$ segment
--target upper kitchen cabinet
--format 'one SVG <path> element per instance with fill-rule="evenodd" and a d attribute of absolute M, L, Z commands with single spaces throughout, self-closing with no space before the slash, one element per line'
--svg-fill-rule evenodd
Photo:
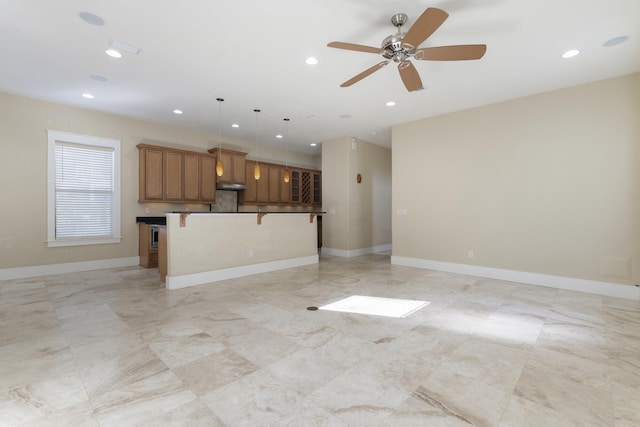
<path fill-rule="evenodd" d="M 218 183 L 223 184 L 246 184 L 246 153 L 226 149 L 214 148 L 207 151 L 216 155 L 220 155 L 223 163 L 223 175 L 218 178 Z"/>
<path fill-rule="evenodd" d="M 321 172 L 319 171 L 302 169 L 292 169 L 291 172 L 290 190 L 291 194 L 291 203 L 298 204 L 320 206 L 322 202 L 321 197 Z"/>
<path fill-rule="evenodd" d="M 257 162 L 250 160 L 246 160 L 246 171 L 245 176 L 247 189 L 240 193 L 240 203 L 247 204 L 272 204 L 269 199 L 269 188 L 270 184 L 269 179 L 269 169 L 270 165 L 266 163 L 260 162 L 261 176 L 257 181 L 254 176 L 254 168 Z"/>
<path fill-rule="evenodd" d="M 139 201 L 163 201 L 164 197 L 164 150 L 148 146 L 139 146 Z"/>
<path fill-rule="evenodd" d="M 321 171 L 296 168 L 288 168 L 290 172 L 290 179 L 289 183 L 284 183 L 284 173 L 287 168 L 283 165 L 261 162 L 261 176 L 260 180 L 255 180 L 253 169 L 257 162 L 247 159 L 246 178 L 247 189 L 240 193 L 240 204 L 249 204 L 290 205 L 298 205 L 321 206 Z"/>
<path fill-rule="evenodd" d="M 143 144 L 139 144 L 139 202 L 175 202 L 198 203 L 215 203 L 216 176 L 215 169 L 216 157 L 211 154 L 193 152 Z"/>

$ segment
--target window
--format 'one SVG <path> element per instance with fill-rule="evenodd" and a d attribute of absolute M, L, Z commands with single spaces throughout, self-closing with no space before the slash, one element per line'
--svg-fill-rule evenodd
<path fill-rule="evenodd" d="M 120 243 L 120 141 L 111 139 L 52 130 L 48 130 L 48 246 L 62 246 L 113 243 Z"/>

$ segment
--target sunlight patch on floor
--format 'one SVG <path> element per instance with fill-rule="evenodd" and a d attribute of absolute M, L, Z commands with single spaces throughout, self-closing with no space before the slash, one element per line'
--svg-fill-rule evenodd
<path fill-rule="evenodd" d="M 383 316 L 388 317 L 403 318 L 408 316 L 429 304 L 429 302 L 424 301 L 400 299 L 365 296 L 354 295 L 344 299 L 319 307 L 320 310 L 323 310 Z"/>

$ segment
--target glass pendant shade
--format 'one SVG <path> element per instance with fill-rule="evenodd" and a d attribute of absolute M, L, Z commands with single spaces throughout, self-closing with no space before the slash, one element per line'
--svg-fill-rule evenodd
<path fill-rule="evenodd" d="M 221 159 L 218 159 L 216 163 L 216 173 L 218 177 L 223 176 L 224 172 L 224 167 L 223 163 Z"/>
<path fill-rule="evenodd" d="M 285 183 L 288 183 L 290 180 L 290 173 L 288 169 L 285 169 L 283 176 L 283 179 Z"/>
<path fill-rule="evenodd" d="M 261 175 L 261 171 L 260 166 L 257 162 L 256 165 L 254 167 L 254 178 L 255 180 L 259 180 Z"/>

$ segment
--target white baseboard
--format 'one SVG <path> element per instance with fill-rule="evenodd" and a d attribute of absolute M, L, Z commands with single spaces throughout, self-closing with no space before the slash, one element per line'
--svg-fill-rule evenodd
<path fill-rule="evenodd" d="M 640 300 L 640 287 L 635 286 L 567 277 L 500 269 L 487 267 L 444 262 L 411 258 L 392 256 L 390 260 L 392 264 L 461 274 L 521 283 L 595 294 L 632 300 Z"/>
<path fill-rule="evenodd" d="M 138 256 L 133 257 L 117 258 L 87 261 L 67 263 L 42 265 L 23 267 L 0 269 L 0 280 L 9 280 L 60 274 L 88 271 L 95 270 L 134 266 L 138 265 L 140 261 Z"/>
<path fill-rule="evenodd" d="M 312 256 L 302 257 L 249 265 L 230 268 L 176 276 L 166 276 L 166 289 L 177 289 L 209 283 L 241 277 L 285 269 L 319 263 L 319 258 L 317 254 Z"/>
<path fill-rule="evenodd" d="M 326 255 L 342 257 L 353 257 L 375 253 L 383 252 L 387 251 L 391 251 L 393 245 L 390 244 L 386 245 L 380 245 L 372 247 L 349 250 L 336 249 L 324 247 L 321 248 L 321 253 Z"/>

